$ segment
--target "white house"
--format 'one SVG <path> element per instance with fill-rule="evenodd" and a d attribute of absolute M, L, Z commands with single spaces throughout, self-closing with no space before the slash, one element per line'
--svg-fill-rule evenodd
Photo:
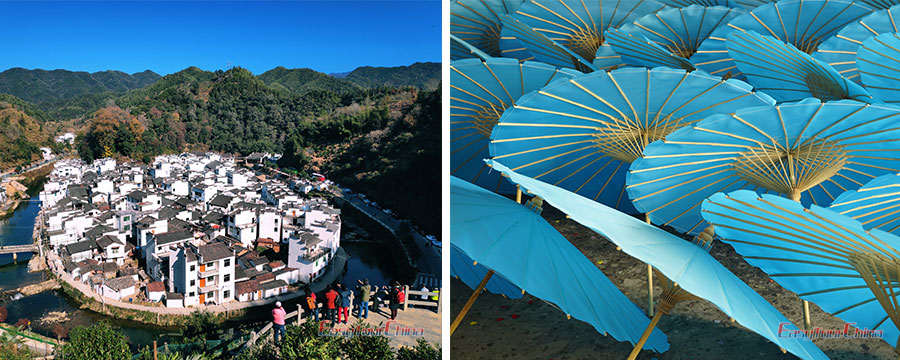
<path fill-rule="evenodd" d="M 124 276 L 103 281 L 101 288 L 101 294 L 102 296 L 116 300 L 120 300 L 135 295 L 136 291 L 136 284 L 132 276 Z"/>

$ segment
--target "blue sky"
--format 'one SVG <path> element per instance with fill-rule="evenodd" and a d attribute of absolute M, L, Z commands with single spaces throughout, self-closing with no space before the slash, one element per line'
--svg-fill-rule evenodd
<path fill-rule="evenodd" d="M 190 66 L 211 70 L 241 66 L 257 74 L 278 66 L 293 68 L 306 67 L 326 73 L 345 72 L 364 65 L 381 66 L 407 65 L 419 61 L 441 62 L 441 2 L 434 1 L 341 1 L 189 3 L 185 2 L 145 3 L 136 2 L 114 3 L 85 2 L 63 3 L 0 3 L 0 35 L 4 41 L 0 51 L 0 71 L 15 67 L 85 71 L 118 70 L 131 73 L 149 69 L 162 75 L 173 73 Z"/>

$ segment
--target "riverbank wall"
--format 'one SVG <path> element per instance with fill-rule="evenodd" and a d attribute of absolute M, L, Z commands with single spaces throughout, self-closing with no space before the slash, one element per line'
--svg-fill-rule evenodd
<path fill-rule="evenodd" d="M 303 290 L 299 290 L 266 299 L 244 302 L 234 302 L 218 305 L 184 308 L 169 308 L 162 306 L 150 306 L 123 302 L 103 298 L 89 289 L 87 285 L 76 281 L 64 273 L 50 272 L 51 276 L 59 283 L 61 292 L 78 306 L 83 309 L 114 318 L 132 321 L 167 328 L 173 328 L 184 324 L 194 315 L 204 312 L 208 313 L 218 322 L 222 322 L 244 318 L 252 313 L 258 313 L 263 306 L 269 306 L 277 301 L 286 302 L 292 300 L 298 300 L 307 294 Z M 343 272 L 349 257 L 344 250 L 340 248 L 329 265 L 328 271 L 312 283 L 311 288 L 314 292 L 320 292 L 337 280 Z"/>

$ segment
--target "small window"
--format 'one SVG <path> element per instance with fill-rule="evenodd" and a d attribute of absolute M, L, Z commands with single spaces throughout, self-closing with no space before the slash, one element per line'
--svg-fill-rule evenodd
<path fill-rule="evenodd" d="M 230 281 L 230 274 L 225 274 L 224 277 L 224 281 L 226 282 Z"/>
<path fill-rule="evenodd" d="M 195 286 L 196 281 L 194 280 L 190 280 L 190 286 Z"/>
<path fill-rule="evenodd" d="M 130 216 L 125 216 L 122 218 L 124 219 L 122 220 L 126 222 L 130 220 Z"/>
<path fill-rule="evenodd" d="M 191 272 L 195 271 L 195 265 L 190 265 L 189 270 L 189 271 L 193 271 Z"/>
<path fill-rule="evenodd" d="M 209 276 L 211 277 L 207 277 L 206 279 L 209 283 L 210 282 L 214 281 L 215 277 L 213 276 Z"/>
<path fill-rule="evenodd" d="M 225 290 L 223 293 L 223 297 L 227 299 L 230 298 L 230 292 L 229 290 Z"/>
<path fill-rule="evenodd" d="M 230 259 L 225 259 L 224 262 L 224 267 L 226 267 L 230 266 Z"/>
<path fill-rule="evenodd" d="M 215 295 L 213 291 L 209 292 L 206 295 L 207 298 L 213 298 Z"/>
<path fill-rule="evenodd" d="M 189 297 L 194 297 L 195 295 L 195 293 L 193 292 L 189 292 Z"/>

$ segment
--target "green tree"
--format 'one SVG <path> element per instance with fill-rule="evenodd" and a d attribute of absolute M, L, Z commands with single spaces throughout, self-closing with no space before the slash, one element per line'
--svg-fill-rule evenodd
<path fill-rule="evenodd" d="M 407 347 L 403 347 L 399 349 L 396 355 L 396 360 L 439 360 L 441 357 L 441 351 L 440 347 L 435 347 L 422 338 L 418 338 L 416 346 L 411 348 Z"/>
<path fill-rule="evenodd" d="M 194 312 L 189 318 L 187 318 L 181 329 L 181 334 L 182 338 L 185 343 L 202 342 L 217 339 L 219 332 L 221 322 L 212 313 L 205 311 Z"/>
<path fill-rule="evenodd" d="M 343 340 L 340 347 L 345 358 L 351 360 L 392 360 L 394 356 L 389 340 L 386 336 L 380 335 L 356 335 Z M 369 329 L 375 327 L 360 320 L 354 326 L 354 328 L 365 329 Z"/>
<path fill-rule="evenodd" d="M 340 341 L 340 337 L 320 336 L 317 323 L 311 322 L 307 322 L 299 326 L 292 326 L 287 328 L 285 338 L 280 347 L 281 355 L 284 360 L 299 360 L 311 359 L 324 360 L 339 359 L 341 354 Z"/>
<path fill-rule="evenodd" d="M 107 321 L 102 321 L 91 326 L 83 327 L 76 327 L 69 332 L 69 341 L 60 348 L 60 358 L 68 360 L 114 360 L 131 359 L 131 354 L 125 336 L 117 329 L 112 327 Z"/>

